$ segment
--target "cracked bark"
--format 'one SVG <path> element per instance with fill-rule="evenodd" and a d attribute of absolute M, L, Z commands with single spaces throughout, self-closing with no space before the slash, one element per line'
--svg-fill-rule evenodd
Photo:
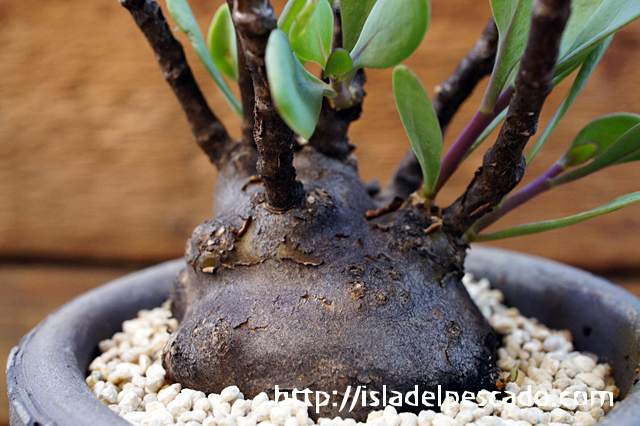
<path fill-rule="evenodd" d="M 187 119 L 191 131 L 198 145 L 207 154 L 211 161 L 220 169 L 226 164 L 235 145 L 222 124 L 212 112 L 195 80 L 187 61 L 181 44 L 173 35 L 159 6 L 154 0 L 118 0 L 130 12 L 134 20 L 146 38 L 153 50 L 164 77 L 178 99 Z"/>
<path fill-rule="evenodd" d="M 540 112 L 545 101 L 552 88 L 552 81 L 562 33 L 570 13 L 570 0 L 538 0 L 533 3 L 531 29 L 528 41 L 515 81 L 515 93 L 510 102 L 508 114 L 495 143 L 484 155 L 483 164 L 478 170 L 465 192 L 449 207 L 444 210 L 443 215 L 444 223 L 448 231 L 454 235 L 461 236 L 477 220 L 490 211 L 519 183 L 523 176 L 526 167 L 524 157 L 522 153 L 531 136 L 536 133 Z"/>
<path fill-rule="evenodd" d="M 245 58 L 248 71 L 253 83 L 254 99 L 254 120 L 253 135 L 259 154 L 257 169 L 264 185 L 268 207 L 278 211 L 288 210 L 301 202 L 303 192 L 302 184 L 296 180 L 296 173 L 293 164 L 293 154 L 294 134 L 281 118 L 276 109 L 269 90 L 264 57 L 270 32 L 277 27 L 276 16 L 268 0 L 229 0 L 231 14 Z"/>
<path fill-rule="evenodd" d="M 481 36 L 470 51 L 462 60 L 452 75 L 435 88 L 432 102 L 444 135 L 451 120 L 461 105 L 471 94 L 479 81 L 492 72 L 498 43 L 498 30 L 492 18 L 486 26 Z M 405 199 L 413 192 L 419 188 L 422 182 L 422 174 L 419 162 L 412 149 L 410 148 L 392 174 L 385 189 L 377 198 L 385 202 L 397 196 Z"/>

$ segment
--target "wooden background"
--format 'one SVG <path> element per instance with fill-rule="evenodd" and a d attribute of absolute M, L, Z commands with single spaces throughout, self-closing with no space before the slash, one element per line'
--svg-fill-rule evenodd
<path fill-rule="evenodd" d="M 179 107 L 161 76 L 149 47 L 125 10 L 114 0 L 0 0 L 0 249 L 0 357 L 6 359 L 10 347 L 52 309 L 82 291 L 140 267 L 181 256 L 185 242 L 192 229 L 210 216 L 211 193 L 216 171 L 194 145 Z M 636 206 L 567 229 L 501 242 L 495 245 L 552 258 L 604 274 L 634 290 L 640 266 L 640 206 Z M 524 180 L 535 178 L 559 157 L 580 128 L 598 115 L 619 111 L 640 112 L 640 25 L 636 23 L 621 32 L 614 40 L 599 69 Z M 406 62 L 430 88 L 447 77 L 482 30 L 491 13 L 487 1 L 455 0 L 432 0 L 432 25 L 419 51 Z M 363 118 L 353 125 L 351 133 L 363 178 L 384 182 L 409 145 L 395 109 L 389 70 L 369 72 Z M 554 190 L 505 218 L 504 225 L 565 216 L 603 204 L 624 193 L 640 190 L 640 167 L 630 164 L 605 171 L 598 176 Z M 196 75 L 214 110 L 234 136 L 239 134 L 239 124 L 188 47 L 186 48 Z M 464 190 L 480 160 L 480 152 L 463 165 L 443 192 L 440 203 L 445 206 Z M 445 144 L 450 144 L 479 105 L 483 89 L 482 85 L 451 125 Z M 191 0 L 193 8 L 204 30 L 221 0 Z M 550 118 L 569 86 L 564 83 L 552 94 L 543 115 L 543 124 Z M 7 421 L 7 403 L 5 390 L 0 391 L 0 424 Z M 284 4 L 278 0 L 274 5 L 278 12 Z"/>

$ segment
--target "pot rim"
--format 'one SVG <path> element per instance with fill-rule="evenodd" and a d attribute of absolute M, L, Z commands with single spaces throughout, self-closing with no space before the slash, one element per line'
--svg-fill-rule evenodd
<path fill-rule="evenodd" d="M 98 353 L 97 344 L 120 330 L 124 320 L 134 318 L 139 310 L 160 306 L 167 299 L 174 275 L 186 266 L 182 258 L 163 263 L 117 279 L 83 294 L 67 303 L 48 316 L 13 348 L 7 363 L 7 382 L 10 406 L 10 421 L 12 425 L 131 425 L 97 399 L 84 381 L 88 365 Z M 466 256 L 465 268 L 479 278 L 485 277 L 505 294 L 505 303 L 518 308 L 524 315 L 537 317 L 543 323 L 553 328 L 568 328 L 572 331 L 577 348 L 597 353 L 603 359 L 613 363 L 616 382 L 622 393 L 630 392 L 620 405 L 597 424 L 634 425 L 640 407 L 640 387 L 635 369 L 640 361 L 640 299 L 604 279 L 579 269 L 539 257 L 475 245 Z M 574 316 L 581 320 L 576 324 L 568 324 L 568 318 Z M 596 321 L 591 325 L 584 325 L 591 320 Z M 106 305 L 109 309 L 96 309 Z M 69 387 L 68 382 L 79 385 Z M 86 418 L 89 411 L 93 417 Z"/>

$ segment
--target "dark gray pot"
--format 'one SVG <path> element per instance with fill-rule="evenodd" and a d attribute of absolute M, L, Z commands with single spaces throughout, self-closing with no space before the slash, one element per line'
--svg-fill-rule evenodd
<path fill-rule="evenodd" d="M 173 277 L 183 265 L 182 259 L 164 263 L 127 276 L 93 290 L 71 301 L 50 315 L 24 338 L 12 351 L 7 366 L 7 376 L 11 425 L 89 425 L 93 426 L 130 425 L 100 402 L 85 384 L 85 374 L 91 361 L 97 354 L 97 343 L 120 330 L 123 321 L 136 316 L 138 310 L 156 307 L 166 300 Z M 508 305 L 516 307 L 526 316 L 535 317 L 552 328 L 572 330 L 577 349 L 592 351 L 612 364 L 616 381 L 623 396 L 631 391 L 622 404 L 597 425 L 630 426 L 640 424 L 640 387 L 635 370 L 640 362 L 640 299 L 604 280 L 589 273 L 551 261 L 497 249 L 475 247 L 470 252 L 465 266 L 477 277 L 488 277 L 494 287 L 503 291 Z"/>

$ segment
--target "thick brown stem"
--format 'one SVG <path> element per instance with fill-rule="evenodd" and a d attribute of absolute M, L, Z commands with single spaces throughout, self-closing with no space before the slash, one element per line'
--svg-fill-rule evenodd
<path fill-rule="evenodd" d="M 352 106 L 339 110 L 333 107 L 328 99 L 324 98 L 317 126 L 308 143 L 318 151 L 330 157 L 342 160 L 346 159 L 354 148 L 347 135 L 351 123 L 360 118 L 362 111 L 362 102 L 366 93 L 363 88 L 366 78 L 363 68 L 359 69 L 351 82 L 350 89 L 355 95 L 355 100 Z M 339 0 L 334 0 L 333 5 L 334 18 L 333 49 L 342 47 L 342 32 Z"/>
<path fill-rule="evenodd" d="M 485 28 L 482 35 L 458 66 L 454 73 L 434 89 L 433 105 L 443 133 L 445 132 L 451 120 L 463 102 L 469 97 L 480 80 L 491 73 L 495 61 L 498 39 L 498 30 L 492 18 Z M 406 198 L 413 192 L 419 188 L 422 182 L 422 172 L 418 161 L 412 149 L 409 149 L 391 176 L 385 189 L 377 198 L 384 200 L 390 200 L 397 196 Z"/>
<path fill-rule="evenodd" d="M 362 101 L 366 93 L 362 87 L 366 81 L 366 77 L 363 69 L 359 69 L 353 79 L 351 85 L 351 89 L 355 94 L 355 102 L 353 106 L 343 109 L 335 109 L 327 98 L 323 98 L 323 103 L 317 126 L 309 142 L 315 149 L 330 157 L 342 160 L 346 159 L 354 148 L 347 135 L 350 124 L 354 121 L 360 118 L 362 111 Z"/>
<path fill-rule="evenodd" d="M 220 168 L 228 161 L 230 152 L 234 145 L 225 128 L 213 113 L 207 103 L 195 80 L 191 70 L 186 60 L 182 46 L 174 37 L 162 13 L 161 9 L 155 0 L 119 0 L 123 7 L 127 8 L 152 47 L 165 79 L 178 99 L 183 109 L 195 140 L 216 166 Z"/>
<path fill-rule="evenodd" d="M 270 32 L 277 27 L 275 14 L 268 0 L 229 0 L 232 17 L 245 58 L 247 68 L 253 83 L 254 97 L 254 122 L 253 135 L 259 154 L 257 169 L 265 188 L 267 203 L 271 209 L 280 211 L 292 208 L 301 201 L 303 193 L 302 184 L 296 180 L 296 173 L 293 164 L 293 149 L 294 135 L 292 131 L 284 122 L 277 112 L 269 90 L 265 64 L 265 51 Z"/>
<path fill-rule="evenodd" d="M 491 210 L 519 183 L 524 174 L 526 166 L 523 151 L 531 136 L 536 133 L 540 112 L 545 101 L 552 88 L 552 81 L 562 33 L 570 13 L 570 0 L 536 0 L 533 5 L 531 30 L 526 48 L 515 81 L 515 93 L 510 102 L 508 114 L 495 143 L 485 154 L 482 167 L 477 171 L 472 181 L 462 196 L 443 212 L 444 224 L 450 233 L 460 236 L 478 219 Z"/>
<path fill-rule="evenodd" d="M 255 143 L 253 135 L 255 122 L 254 117 L 255 97 L 252 78 L 248 69 L 246 60 L 242 45 L 239 41 L 237 44 L 238 66 L 238 83 L 240 91 L 243 112 L 242 129 L 242 142 L 247 145 L 255 146 Z M 237 35 L 237 39 L 239 39 L 239 35 Z"/>

